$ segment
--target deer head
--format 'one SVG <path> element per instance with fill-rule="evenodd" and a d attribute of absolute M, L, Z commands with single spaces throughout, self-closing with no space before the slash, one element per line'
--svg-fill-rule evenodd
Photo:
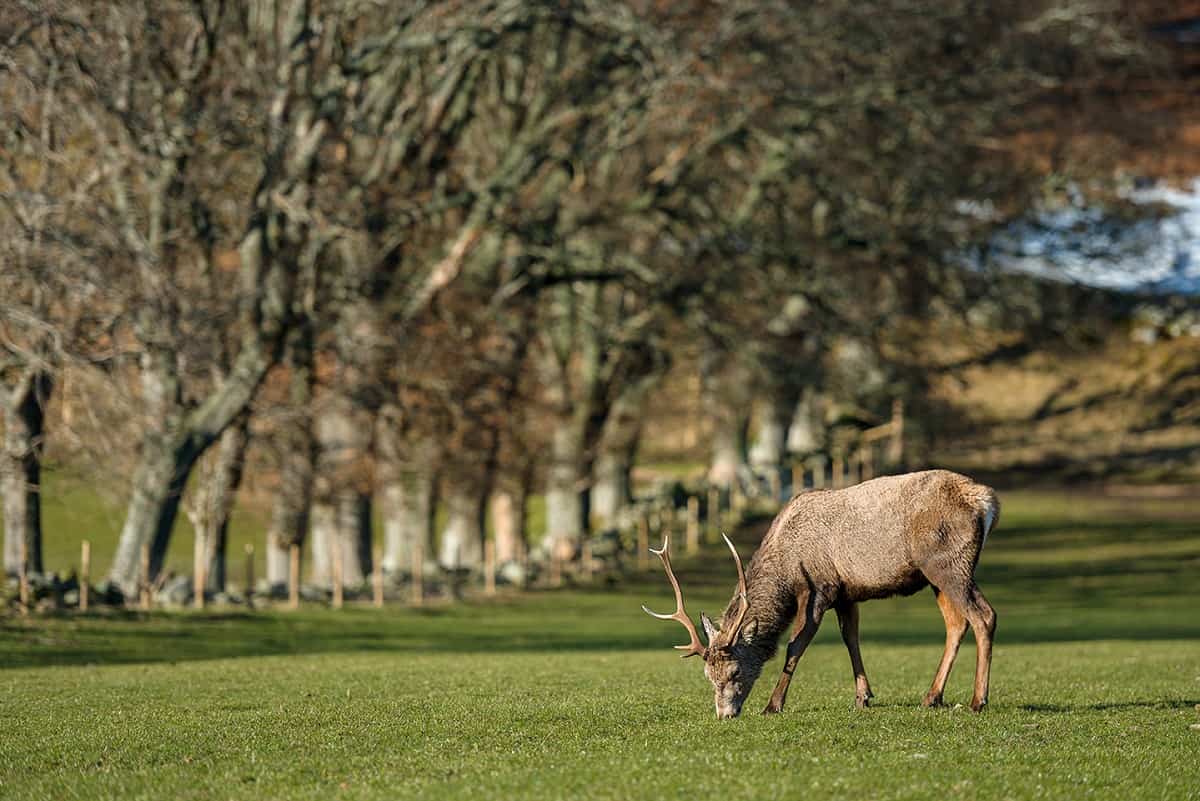
<path fill-rule="evenodd" d="M 675 620 L 683 625 L 690 635 L 690 643 L 674 647 L 683 651 L 682 658 L 698 655 L 703 659 L 705 675 L 714 686 L 714 699 L 717 717 L 721 719 L 732 718 L 738 715 L 752 687 L 762 670 L 763 662 L 760 653 L 741 640 L 741 630 L 749 607 L 746 580 L 740 558 L 732 542 L 722 534 L 732 554 L 737 568 L 738 584 L 723 626 L 719 627 L 706 615 L 700 614 L 708 642 L 705 646 L 685 609 L 681 590 L 670 563 L 669 548 L 669 537 L 665 536 L 662 549 L 649 549 L 661 559 L 675 595 L 676 611 L 672 614 L 655 613 L 643 605 L 643 610 L 654 617 L 666 620 Z"/>

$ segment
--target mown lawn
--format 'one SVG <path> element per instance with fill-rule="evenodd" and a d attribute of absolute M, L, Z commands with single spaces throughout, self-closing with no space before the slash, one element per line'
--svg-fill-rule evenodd
<path fill-rule="evenodd" d="M 943 628 L 929 592 L 863 608 L 863 654 L 877 697 L 871 710 L 855 711 L 848 661 L 831 620 L 802 662 L 783 716 L 758 717 L 779 666 L 773 661 L 740 720 L 718 722 L 698 663 L 676 659 L 667 646 L 680 641 L 681 628 L 644 617 L 639 602 L 669 608 L 668 589 L 658 574 L 635 577 L 613 589 L 548 592 L 451 607 L 327 610 L 0 619 L 0 797 L 16 799 L 639 798 L 912 798 L 1200 798 L 1200 659 L 1200 507 L 1182 500 L 1148 502 L 1007 493 L 1001 526 L 988 544 L 978 578 L 1000 615 L 990 709 L 978 716 L 961 709 L 918 709 L 940 652 Z M 715 548 L 678 565 L 693 614 L 719 608 L 733 585 L 728 557 Z M 946 698 L 967 702 L 974 649 L 964 647 Z M 762 526 L 741 532 L 746 548 Z"/>

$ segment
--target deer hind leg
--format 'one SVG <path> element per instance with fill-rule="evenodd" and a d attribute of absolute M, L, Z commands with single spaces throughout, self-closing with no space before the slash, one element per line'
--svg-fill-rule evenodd
<path fill-rule="evenodd" d="M 783 671 L 769 701 L 762 714 L 774 714 L 782 711 L 792 676 L 801 656 L 817 632 L 825 609 L 818 601 L 815 595 L 811 593 L 802 598 L 792 638 L 788 645 Z"/>
<path fill-rule="evenodd" d="M 945 648 L 930 689 L 922 702 L 925 707 L 942 706 L 944 689 L 962 640 L 968 626 L 967 618 L 960 606 L 953 601 L 948 593 L 935 589 L 936 598 L 944 619 L 946 628 Z"/>
<path fill-rule="evenodd" d="M 973 711 L 979 712 L 987 705 L 989 688 L 992 645 L 997 619 L 995 611 L 972 580 L 968 588 L 968 598 L 965 611 L 976 640 L 977 650 L 977 662 L 973 696 L 970 706 Z"/>
<path fill-rule="evenodd" d="M 858 605 L 854 603 L 847 603 L 837 607 L 838 620 L 843 640 L 847 648 L 855 678 L 856 699 L 856 707 L 861 709 L 869 706 L 869 699 L 873 697 L 862 660 L 859 645 L 859 616 Z"/>

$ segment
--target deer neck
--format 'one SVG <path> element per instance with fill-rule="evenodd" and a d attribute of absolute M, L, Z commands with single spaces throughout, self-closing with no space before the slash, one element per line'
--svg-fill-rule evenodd
<path fill-rule="evenodd" d="M 771 581 L 756 581 L 751 580 L 747 592 L 749 607 L 741 632 L 741 639 L 748 646 L 760 652 L 764 661 L 772 656 L 778 648 L 780 637 L 795 618 L 797 611 L 797 600 L 794 592 Z M 735 596 L 730 605 L 735 614 L 741 600 Z"/>

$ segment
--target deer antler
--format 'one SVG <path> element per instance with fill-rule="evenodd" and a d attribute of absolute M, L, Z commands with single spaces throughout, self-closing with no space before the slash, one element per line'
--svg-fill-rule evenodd
<path fill-rule="evenodd" d="M 742 600 L 740 612 L 728 632 L 727 636 L 729 644 L 733 644 L 737 638 L 749 607 L 747 595 L 747 582 L 740 557 L 735 547 L 726 534 L 722 533 L 722 537 L 732 553 L 736 566 L 738 576 L 737 595 Z"/>
<path fill-rule="evenodd" d="M 667 576 L 674 591 L 676 603 L 676 611 L 672 614 L 659 614 L 642 605 L 642 609 L 648 614 L 656 618 L 664 620 L 675 620 L 682 624 L 687 630 L 691 639 L 690 644 L 674 646 L 676 649 L 685 651 L 680 658 L 685 658 L 695 655 L 700 655 L 703 659 L 707 653 L 707 647 L 703 645 L 695 627 L 692 621 L 685 611 L 681 589 L 671 567 L 669 552 L 669 536 L 664 534 L 664 541 L 661 549 L 657 550 L 650 548 L 651 552 L 657 555 L 663 563 Z"/>

